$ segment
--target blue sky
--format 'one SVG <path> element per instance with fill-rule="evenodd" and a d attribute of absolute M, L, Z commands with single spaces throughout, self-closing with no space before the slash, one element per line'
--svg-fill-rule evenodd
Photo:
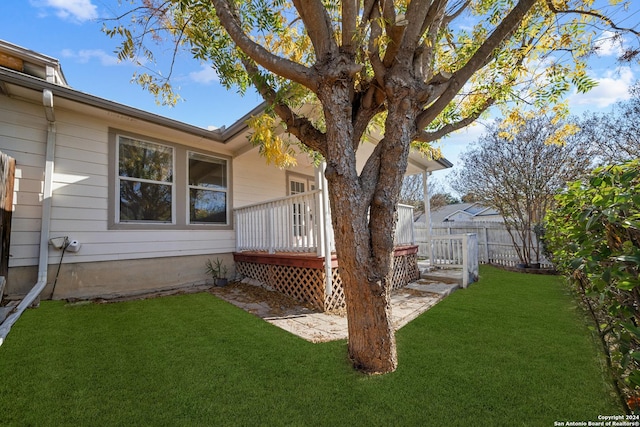
<path fill-rule="evenodd" d="M 129 63 L 119 63 L 114 53 L 119 40 L 109 38 L 100 31 L 103 25 L 103 19 L 112 17 L 124 11 L 115 0 L 4 0 L 0 17 L 0 38 L 43 54 L 59 59 L 68 82 L 75 89 L 201 127 L 230 125 L 262 101 L 254 92 L 242 97 L 233 91 L 228 91 L 221 86 L 210 68 L 184 54 L 178 58 L 176 69 L 172 80 L 183 100 L 174 107 L 159 106 L 152 95 L 130 81 L 136 67 Z M 601 55 L 590 63 L 589 75 L 601 84 L 586 95 L 574 95 L 569 98 L 573 113 L 605 111 L 614 103 L 628 97 L 628 89 L 640 76 L 640 65 L 622 66 L 615 63 L 616 46 L 604 43 L 601 50 Z M 461 151 L 484 131 L 483 125 L 476 125 L 449 138 L 444 139 L 441 146 L 446 157 L 455 163 Z M 626 27 L 640 24 L 640 11 L 636 10 L 622 21 Z M 632 7 L 639 8 L 637 0 Z"/>

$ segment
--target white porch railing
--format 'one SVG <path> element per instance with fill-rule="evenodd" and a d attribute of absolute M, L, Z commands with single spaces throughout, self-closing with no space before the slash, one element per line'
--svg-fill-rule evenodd
<path fill-rule="evenodd" d="M 277 251 L 290 252 L 318 252 L 319 240 L 318 220 L 322 218 L 320 206 L 322 194 L 321 190 L 316 190 L 287 197 L 242 207 L 234 210 L 234 218 L 236 230 L 236 243 L 238 251 L 265 251 L 272 253 Z"/>
<path fill-rule="evenodd" d="M 472 233 L 457 235 L 448 235 L 436 236 L 432 235 L 427 237 L 426 248 L 421 245 L 419 254 L 428 256 L 431 266 L 445 268 L 458 268 L 462 269 L 462 286 L 465 288 L 471 283 L 477 280 L 478 276 L 478 244 L 477 235 Z M 426 249 L 426 254 L 422 251 Z"/>
<path fill-rule="evenodd" d="M 331 251 L 335 250 L 333 231 L 330 222 L 323 231 L 321 220 L 326 217 L 322 211 L 323 201 L 323 194 L 321 189 L 234 209 L 234 219 L 236 231 L 236 251 L 266 251 L 270 253 L 281 252 L 294 252 L 323 253 L 319 248 L 325 247 L 320 236 L 324 235 Z M 394 240 L 396 245 L 410 245 L 415 243 L 415 236 L 413 226 L 413 207 L 406 205 L 398 205 L 398 218 Z"/>
<path fill-rule="evenodd" d="M 394 242 L 397 246 L 404 245 L 411 245 L 415 244 L 414 219 L 413 207 L 409 205 L 398 204 L 396 229 L 395 233 Z"/>

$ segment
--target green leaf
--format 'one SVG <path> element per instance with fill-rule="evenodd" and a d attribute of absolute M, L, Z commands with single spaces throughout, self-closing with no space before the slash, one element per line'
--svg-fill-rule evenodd
<path fill-rule="evenodd" d="M 616 257 L 617 262 L 618 261 L 634 263 L 637 265 L 640 265 L 640 255 L 623 255 Z"/>
<path fill-rule="evenodd" d="M 636 370 L 630 373 L 628 377 L 629 382 L 634 386 L 640 386 L 640 372 Z"/>
<path fill-rule="evenodd" d="M 615 286 L 619 289 L 627 291 L 630 291 L 637 287 L 638 284 L 636 282 L 628 281 L 621 281 Z"/>

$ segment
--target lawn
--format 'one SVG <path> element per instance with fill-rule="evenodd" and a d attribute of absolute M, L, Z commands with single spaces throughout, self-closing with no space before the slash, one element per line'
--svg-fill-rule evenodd
<path fill-rule="evenodd" d="M 622 410 L 605 379 L 603 359 L 582 315 L 558 278 L 505 272 L 491 267 L 481 267 L 481 281 L 450 296 L 398 332 L 399 369 L 385 376 L 366 376 L 352 371 L 346 356 L 346 341 L 312 344 L 279 329 L 207 293 L 107 304 L 67 304 L 61 301 L 44 301 L 40 308 L 26 311 L 0 349 L 0 425 L 162 425 L 423 426 L 553 426 L 555 421 L 597 421 L 599 415 L 622 414 Z"/>

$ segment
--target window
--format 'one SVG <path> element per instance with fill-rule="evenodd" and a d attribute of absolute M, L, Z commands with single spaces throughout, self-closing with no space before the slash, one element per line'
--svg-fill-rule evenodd
<path fill-rule="evenodd" d="M 188 170 L 189 168 L 189 191 L 190 223 L 205 223 L 226 224 L 227 220 L 227 179 L 226 162 L 225 160 L 203 155 L 196 153 L 189 153 Z"/>
<path fill-rule="evenodd" d="M 312 219 L 312 215 L 308 212 L 309 208 L 305 203 L 293 203 L 291 213 L 292 217 L 293 235 L 296 237 L 302 237 L 307 235 L 307 226 L 310 226 L 307 221 Z M 288 189 L 288 195 L 295 195 L 307 192 L 307 188 L 313 189 L 315 187 L 313 183 L 313 178 L 304 175 L 300 175 L 292 173 L 287 173 Z"/>
<path fill-rule="evenodd" d="M 110 229 L 231 229 L 231 223 L 231 197 L 229 180 L 231 163 L 228 157 L 193 151 L 182 145 L 159 141 L 149 140 L 141 136 L 124 135 L 114 130 L 110 132 L 110 156 L 113 166 L 110 170 L 110 215 Z"/>
<path fill-rule="evenodd" d="M 138 221 L 171 223 L 173 218 L 172 210 L 173 202 L 173 148 L 128 138 L 121 136 L 118 151 L 118 175 L 120 200 L 118 212 L 120 222 L 134 222 Z"/>
<path fill-rule="evenodd" d="M 289 191 L 290 195 L 300 194 L 305 192 L 305 182 L 300 182 L 292 180 L 290 180 L 290 186 Z"/>

